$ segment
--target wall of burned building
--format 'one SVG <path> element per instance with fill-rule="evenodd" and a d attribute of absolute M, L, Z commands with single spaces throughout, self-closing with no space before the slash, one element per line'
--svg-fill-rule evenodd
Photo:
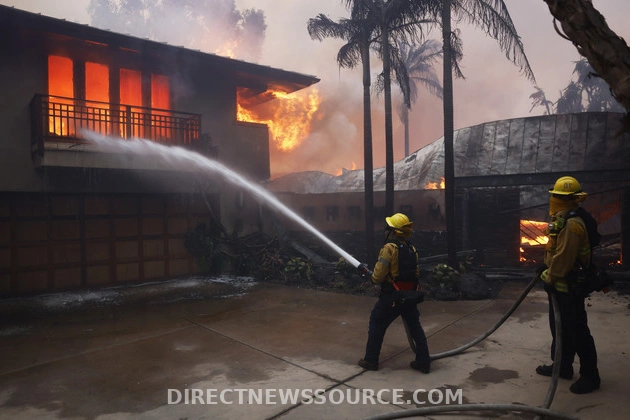
<path fill-rule="evenodd" d="M 364 204 L 364 192 L 341 192 L 337 193 L 307 194 L 279 193 L 274 194 L 286 205 L 314 227 L 322 232 L 361 231 L 365 230 Z M 395 191 L 395 207 L 397 212 L 405 213 L 414 223 L 414 229 L 424 231 L 439 231 L 445 229 L 444 203 L 443 193 L 438 190 L 422 190 L 418 191 Z M 385 217 L 390 215 L 385 214 L 385 193 L 377 190 L 374 194 L 375 222 L 375 229 L 380 230 L 385 226 Z M 288 230 L 304 230 L 294 223 L 286 220 Z"/>
<path fill-rule="evenodd" d="M 463 211 L 462 218 L 462 245 L 464 249 L 476 249 L 476 259 L 475 263 L 496 266 L 516 264 L 519 260 L 520 234 L 520 216 L 518 212 L 520 205 L 520 197 L 518 188 L 479 188 L 466 190 L 462 196 Z"/>
<path fill-rule="evenodd" d="M 364 196 L 363 192 L 344 192 L 342 193 L 310 194 L 278 193 L 274 194 L 281 202 L 312 226 L 349 253 L 362 261 L 366 258 L 365 241 L 365 227 Z M 414 232 L 413 241 L 419 249 L 421 257 L 441 253 L 446 250 L 444 204 L 443 192 L 439 190 L 421 190 L 419 191 L 395 191 L 395 211 L 407 214 L 414 223 Z M 277 212 L 273 212 L 269 217 L 265 217 L 265 232 L 271 235 L 278 235 L 298 241 L 326 259 L 333 260 L 340 257 L 319 238 L 307 229 Z M 375 252 L 381 246 L 385 236 L 385 194 L 383 190 L 374 193 L 374 207 Z"/>
<path fill-rule="evenodd" d="M 241 174 L 255 181 L 268 180 L 270 176 L 269 141 L 268 127 L 263 124 L 237 121 L 237 112 L 236 93 L 237 87 L 241 87 L 230 70 L 217 68 L 191 56 L 185 61 L 178 60 L 176 67 L 172 69 L 174 85 L 174 96 L 178 107 L 184 111 L 202 114 L 202 132 L 207 135 L 212 145 L 217 148 L 219 160 L 228 167 L 237 169 Z"/>
<path fill-rule="evenodd" d="M 519 226 L 519 189 L 488 188 L 482 189 L 458 190 L 455 198 L 456 210 L 456 247 L 458 251 L 476 250 L 476 263 L 491 265 L 517 264 L 519 260 L 520 231 Z M 362 192 L 310 194 L 276 193 L 280 200 L 341 247 L 357 257 L 364 258 L 364 196 Z M 444 190 L 395 191 L 395 210 L 407 214 L 414 223 L 413 243 L 418 247 L 421 257 L 425 257 L 446 254 L 447 250 L 444 205 Z M 285 221 L 291 237 L 303 241 L 312 249 L 319 251 L 329 259 L 335 256 L 319 239 L 298 225 Z M 375 246 L 377 250 L 385 239 L 384 191 L 375 192 Z"/>
<path fill-rule="evenodd" d="M 490 266 L 516 265 L 522 262 L 528 262 L 532 255 L 537 257 L 543 254 L 544 242 L 544 227 L 548 221 L 548 185 L 537 186 L 525 185 L 508 187 L 470 187 L 457 189 L 455 198 L 456 236 L 456 247 L 458 251 L 475 251 L 475 263 Z M 280 200 L 329 238 L 356 257 L 365 258 L 364 241 L 363 192 L 316 194 L 276 193 Z M 414 240 L 424 257 L 447 253 L 445 220 L 443 210 L 443 190 L 421 190 L 417 191 L 397 191 L 395 195 L 397 211 L 408 213 L 414 222 Z M 614 245 L 619 243 L 624 211 L 622 204 L 623 187 L 615 183 L 587 183 L 583 184 L 585 190 L 590 191 L 588 199 L 582 205 L 599 221 L 599 228 L 605 246 L 611 245 L 610 250 L 598 249 L 595 255 L 605 264 L 613 263 L 621 258 Z M 292 237 L 329 258 L 334 258 L 335 254 L 317 237 L 293 222 L 282 219 L 283 228 Z M 375 216 L 376 248 L 380 247 L 384 225 L 384 194 L 378 191 L 375 195 Z M 522 244 L 524 238 L 541 241 L 538 245 L 534 242 Z M 538 222 L 539 231 L 534 228 L 531 222 Z"/>

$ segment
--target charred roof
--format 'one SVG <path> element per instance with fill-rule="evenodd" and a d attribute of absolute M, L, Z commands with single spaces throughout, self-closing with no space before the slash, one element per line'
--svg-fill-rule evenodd
<path fill-rule="evenodd" d="M 455 187 L 485 187 L 551 185 L 559 175 L 578 174 L 582 182 L 630 182 L 630 134 L 618 135 L 622 113 L 591 112 L 587 113 L 549 115 L 494 121 L 460 129 L 454 132 L 454 145 Z M 429 183 L 439 182 L 444 175 L 444 139 L 440 138 L 394 164 L 396 191 L 423 189 Z M 268 188 L 274 192 L 317 193 L 359 191 L 364 190 L 364 170 L 346 170 L 343 174 L 336 176 L 314 172 L 303 172 L 286 175 L 271 182 Z M 374 168 L 374 191 L 385 191 L 385 167 Z"/>

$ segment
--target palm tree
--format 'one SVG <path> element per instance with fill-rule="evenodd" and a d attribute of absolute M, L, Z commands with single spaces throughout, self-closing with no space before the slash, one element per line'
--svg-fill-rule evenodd
<path fill-rule="evenodd" d="M 604 80 L 595 73 L 593 68 L 585 58 L 582 58 L 575 63 L 573 74 L 577 76 L 576 84 L 579 91 L 581 111 L 590 112 L 595 112 L 612 111 L 619 112 L 623 110 L 621 106 L 613 97 L 609 87 Z"/>
<path fill-rule="evenodd" d="M 612 111 L 613 112 L 623 112 L 623 108 L 620 103 L 615 100 L 609 87 L 604 80 L 597 75 L 589 63 L 585 58 L 582 58 L 575 63 L 573 74 L 577 80 L 571 80 L 567 86 L 561 91 L 558 99 L 555 103 L 546 99 L 545 94 L 539 87 L 536 87 L 536 92 L 529 96 L 532 100 L 532 109 L 538 106 L 544 106 L 546 110 L 546 114 L 557 113 L 598 112 Z"/>
<path fill-rule="evenodd" d="M 408 75 L 408 95 L 403 95 L 403 100 L 400 109 L 400 117 L 404 127 L 404 157 L 409 156 L 409 111 L 416 100 L 418 96 L 418 83 L 420 83 L 432 94 L 441 99 L 443 98 L 443 89 L 438 77 L 433 68 L 434 62 L 443 55 L 440 43 L 435 40 L 428 40 L 417 46 L 412 46 L 403 42 L 400 43 L 399 48 L 401 55 L 402 63 Z M 398 78 L 399 69 L 395 69 L 399 85 L 404 84 L 404 76 Z"/>
<path fill-rule="evenodd" d="M 412 45 L 402 39 L 396 42 L 397 54 L 392 54 L 392 68 L 396 78 L 396 82 L 400 88 L 403 96 L 398 108 L 398 114 L 404 126 L 405 136 L 405 156 L 409 156 L 409 126 L 408 115 L 413 103 L 418 99 L 418 83 L 422 83 L 429 92 L 442 99 L 442 87 L 439 79 L 432 67 L 435 61 L 441 57 L 442 53 L 441 44 L 435 40 L 425 41 L 418 45 Z M 380 94 L 384 89 L 384 77 L 381 73 L 377 80 L 375 88 Z"/>
<path fill-rule="evenodd" d="M 393 144 L 391 118 L 390 60 L 397 54 L 390 54 L 390 34 L 394 34 L 394 39 L 416 36 L 415 28 L 421 24 L 441 22 L 443 38 L 444 137 L 445 163 L 445 199 L 449 266 L 457 267 L 454 203 L 453 119 L 453 93 L 452 76 L 454 71 L 457 75 L 458 68 L 453 57 L 458 40 L 451 28 L 451 11 L 453 10 L 458 21 L 463 20 L 480 27 L 490 36 L 498 41 L 500 47 L 509 59 L 519 66 L 525 76 L 534 81 L 533 73 L 524 52 L 524 48 L 512 21 L 504 1 L 500 0 L 388 0 L 372 0 L 376 7 L 371 9 L 380 31 L 379 53 L 383 63 L 386 129 L 386 209 L 391 212 L 393 208 Z M 409 89 L 403 82 L 400 86 L 404 93 Z M 370 0 L 363 0 L 370 4 Z"/>
<path fill-rule="evenodd" d="M 426 23 L 424 17 L 427 13 L 429 5 L 423 1 L 409 0 L 346 0 L 347 5 L 359 2 L 364 3 L 367 19 L 375 25 L 375 37 L 371 43 L 374 47 L 383 64 L 383 68 L 381 76 L 383 81 L 385 125 L 385 154 L 386 190 L 385 209 L 388 214 L 394 213 L 394 165 L 393 142 L 393 128 L 391 84 L 392 61 L 400 61 L 399 52 L 396 43 L 400 40 L 404 40 L 408 38 L 417 39 L 417 34 L 420 29 L 420 23 Z M 401 84 L 404 93 L 408 88 L 408 84 Z"/>
<path fill-rule="evenodd" d="M 307 27 L 309 33 L 312 38 L 320 41 L 327 37 L 341 38 L 347 42 L 338 50 L 337 61 L 340 67 L 353 68 L 360 62 L 362 66 L 364 125 L 364 181 L 365 235 L 366 256 L 369 262 L 375 260 L 374 237 L 373 171 L 371 107 L 371 97 L 370 93 L 371 83 L 369 48 L 374 29 L 373 23 L 369 21 L 365 3 L 361 1 L 348 3 L 351 10 L 351 19 L 341 19 L 337 23 L 320 13 L 316 18 L 309 19 Z"/>
<path fill-rule="evenodd" d="M 556 103 L 556 113 L 568 113 L 581 112 L 583 111 L 582 100 L 582 90 L 578 83 L 571 81 L 562 91 L 558 100 Z"/>
<path fill-rule="evenodd" d="M 590 0 L 545 0 L 553 17 L 559 21 L 564 34 L 556 27 L 560 35 L 569 40 L 575 45 L 581 55 L 585 57 L 598 75 L 608 83 L 616 100 L 628 111 L 622 121 L 624 131 L 630 131 L 630 84 L 627 80 L 627 76 L 630 72 L 630 49 L 624 39 L 616 35 L 608 26 L 604 18 L 595 8 Z"/>
<path fill-rule="evenodd" d="M 391 90 L 391 83 L 392 61 L 401 61 L 400 52 L 396 47 L 396 43 L 410 37 L 415 38 L 420 22 L 425 23 L 424 16 L 426 12 L 423 2 L 418 2 L 406 0 L 390 0 L 386 2 L 382 0 L 377 0 L 378 7 L 374 9 L 380 30 L 380 38 L 378 44 L 378 51 L 383 63 L 383 72 L 382 70 L 385 113 L 385 153 L 386 191 L 385 208 L 388 214 L 394 213 L 394 164 L 393 141 L 393 120 Z M 400 85 L 407 103 L 409 99 L 405 93 L 409 92 L 408 82 L 402 81 Z"/>
<path fill-rule="evenodd" d="M 451 27 L 452 11 L 458 20 L 464 20 L 479 27 L 498 42 L 501 49 L 512 62 L 519 65 L 522 73 L 534 82 L 534 76 L 525 54 L 523 46 L 503 0 L 424 0 L 434 5 L 438 4 L 442 6 L 439 12 L 442 25 L 443 47 L 443 80 L 444 98 L 443 102 L 444 122 L 444 142 L 445 164 L 444 174 L 445 182 L 445 204 L 448 256 L 448 263 L 452 268 L 458 269 L 457 253 L 456 249 L 454 179 L 453 132 L 453 86 L 452 82 L 453 64 L 453 35 Z"/>
<path fill-rule="evenodd" d="M 443 104 L 444 146 L 445 160 L 444 167 L 445 189 L 445 214 L 447 234 L 447 264 L 456 270 L 458 266 L 455 227 L 455 216 L 454 209 L 455 205 L 454 194 L 454 160 L 453 149 L 454 125 L 453 102 L 452 60 L 451 37 L 451 0 L 443 0 L 441 13 L 442 23 L 443 49 L 443 85 L 444 93 Z"/>
<path fill-rule="evenodd" d="M 312 38 L 320 40 L 326 37 L 335 37 L 348 41 L 340 50 L 337 57 L 338 64 L 343 67 L 355 67 L 360 61 L 363 67 L 364 107 L 364 147 L 365 193 L 366 244 L 368 256 L 372 261 L 374 232 L 373 195 L 373 171 L 370 90 L 371 83 L 369 57 L 369 48 L 376 43 L 375 49 L 383 61 L 383 70 L 385 98 L 386 154 L 386 211 L 392 214 L 394 205 L 393 139 L 391 95 L 391 54 L 396 54 L 396 50 L 390 51 L 390 40 L 405 35 L 414 35 L 419 28 L 409 20 L 425 14 L 419 11 L 426 6 L 422 2 L 403 0 L 344 0 L 351 13 L 351 18 L 335 22 L 321 14 L 308 22 L 308 30 Z"/>
<path fill-rule="evenodd" d="M 535 86 L 535 92 L 530 95 L 530 99 L 532 100 L 532 106 L 530 112 L 536 107 L 541 106 L 545 107 L 545 111 L 544 115 L 548 115 L 552 114 L 554 108 L 554 103 L 546 98 L 545 92 L 538 86 Z"/>

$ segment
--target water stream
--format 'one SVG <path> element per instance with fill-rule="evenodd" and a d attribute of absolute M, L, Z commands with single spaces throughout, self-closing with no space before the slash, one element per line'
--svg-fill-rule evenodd
<path fill-rule="evenodd" d="M 259 198 L 263 200 L 272 208 L 283 214 L 316 236 L 350 264 L 355 267 L 361 265 L 359 261 L 341 248 L 280 201 L 271 193 L 259 185 L 254 183 L 217 161 L 204 156 L 196 152 L 177 146 L 168 146 L 144 139 L 127 140 L 108 137 L 89 131 L 83 131 L 83 136 L 94 143 L 100 151 L 121 154 L 127 154 L 132 153 L 146 157 L 150 155 L 152 159 L 156 159 L 172 168 L 180 168 L 190 171 L 191 169 L 206 173 L 211 172 L 220 175 L 232 184 L 243 187 Z"/>

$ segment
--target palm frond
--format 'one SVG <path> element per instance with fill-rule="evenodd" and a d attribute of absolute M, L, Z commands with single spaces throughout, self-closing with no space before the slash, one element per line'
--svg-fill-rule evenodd
<path fill-rule="evenodd" d="M 494 39 L 498 41 L 501 50 L 505 53 L 507 58 L 519 67 L 522 73 L 530 80 L 535 83 L 535 77 L 525 53 L 523 44 L 520 37 L 517 32 L 506 6 L 505 1 L 501 0 L 452 0 L 453 10 L 456 15 L 472 24 L 478 26 Z"/>

